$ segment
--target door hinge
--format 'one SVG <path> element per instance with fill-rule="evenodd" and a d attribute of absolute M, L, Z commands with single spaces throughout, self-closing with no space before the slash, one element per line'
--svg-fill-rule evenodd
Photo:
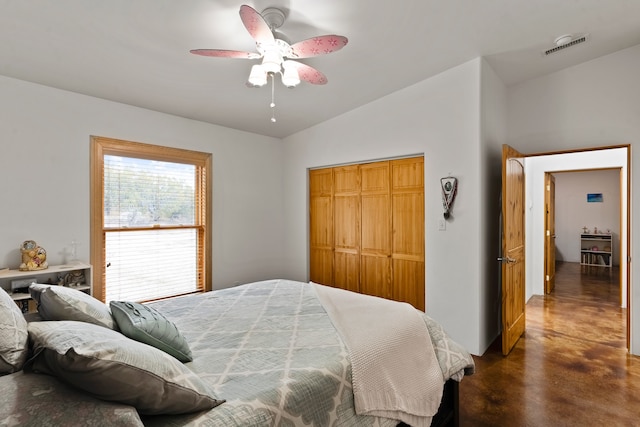
<path fill-rule="evenodd" d="M 546 281 L 548 282 L 550 280 L 550 276 L 548 275 L 546 275 Z"/>

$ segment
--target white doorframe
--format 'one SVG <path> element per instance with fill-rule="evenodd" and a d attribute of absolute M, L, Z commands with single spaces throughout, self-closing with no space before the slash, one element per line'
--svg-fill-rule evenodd
<path fill-rule="evenodd" d="M 621 168 L 621 199 L 620 268 L 621 283 L 623 287 L 622 298 L 622 306 L 627 307 L 628 297 L 633 291 L 633 283 L 630 282 L 628 294 L 626 288 L 628 273 L 627 267 L 629 232 L 626 227 L 629 223 L 628 213 L 629 200 L 627 200 L 629 175 L 628 164 L 629 149 L 626 147 L 544 155 L 537 155 L 525 158 L 525 188 L 527 198 L 525 202 L 526 262 L 527 267 L 526 278 L 526 296 L 527 300 L 533 295 L 544 295 L 544 236 L 542 231 L 544 227 L 544 172 L 575 171 L 588 169 Z M 632 323 L 627 321 L 627 327 L 631 329 Z M 632 318 L 630 311 L 627 319 Z"/>

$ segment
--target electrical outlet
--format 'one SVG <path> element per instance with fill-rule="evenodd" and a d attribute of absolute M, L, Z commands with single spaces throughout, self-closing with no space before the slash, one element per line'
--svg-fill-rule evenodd
<path fill-rule="evenodd" d="M 438 231 L 446 231 L 446 220 L 444 219 L 439 219 L 438 222 Z"/>

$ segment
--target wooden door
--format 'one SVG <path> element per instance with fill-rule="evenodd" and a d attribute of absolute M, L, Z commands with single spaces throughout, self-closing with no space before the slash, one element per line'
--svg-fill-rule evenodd
<path fill-rule="evenodd" d="M 333 235 L 334 231 L 333 220 L 333 172 L 331 168 L 309 171 L 309 215 L 310 267 L 310 281 L 326 285 L 333 285 Z"/>
<path fill-rule="evenodd" d="M 409 158 L 390 162 L 391 170 L 392 219 L 392 245 L 391 264 L 394 300 L 407 302 L 424 312 L 425 306 L 424 220 L 424 158 Z"/>
<path fill-rule="evenodd" d="M 333 285 L 340 288 L 356 292 L 360 292 L 360 258 L 360 186 L 359 165 L 334 168 L 334 280 Z"/>
<path fill-rule="evenodd" d="M 556 246 L 555 242 L 556 238 L 555 229 L 555 177 L 549 173 L 545 173 L 545 257 L 545 293 L 549 294 L 553 291 L 555 286 L 556 254 Z"/>
<path fill-rule="evenodd" d="M 391 285 L 391 219 L 390 196 L 389 161 L 360 165 L 361 187 L 361 274 L 360 288 L 363 293 L 389 299 L 393 297 Z"/>
<path fill-rule="evenodd" d="M 502 348 L 504 356 L 509 353 L 524 332 L 525 328 L 525 255 L 524 246 L 525 242 L 524 225 L 525 214 L 524 173 L 524 156 L 511 147 L 503 144 L 502 159 L 502 213 L 503 221 L 502 254 Z"/>

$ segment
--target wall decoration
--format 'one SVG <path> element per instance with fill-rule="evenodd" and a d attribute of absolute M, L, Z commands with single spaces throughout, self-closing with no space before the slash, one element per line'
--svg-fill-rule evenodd
<path fill-rule="evenodd" d="M 442 191 L 442 197 L 444 212 L 444 218 L 449 220 L 453 204 L 456 195 L 457 189 L 457 178 L 453 177 L 449 175 L 449 176 L 440 179 Z"/>
<path fill-rule="evenodd" d="M 590 203 L 595 203 L 593 202 L 602 203 L 603 201 L 603 194 L 601 193 L 588 193 L 587 196 L 587 202 Z"/>

